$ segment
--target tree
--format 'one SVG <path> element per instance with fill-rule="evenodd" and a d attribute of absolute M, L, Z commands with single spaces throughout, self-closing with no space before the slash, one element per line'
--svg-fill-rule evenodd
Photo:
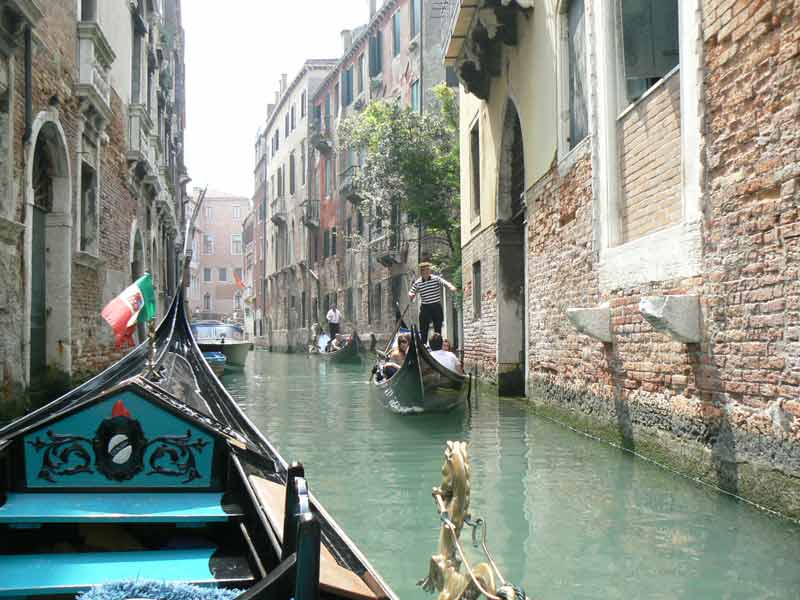
<path fill-rule="evenodd" d="M 408 216 L 410 221 L 421 224 L 426 238 L 436 237 L 444 241 L 449 251 L 446 256 L 436 257 L 451 277 L 460 279 L 459 201 L 459 184 L 458 110 L 453 91 L 441 84 L 434 89 L 438 102 L 437 110 L 426 113 L 415 112 L 396 101 L 374 101 L 362 112 L 346 118 L 339 127 L 338 135 L 340 155 L 345 152 L 359 156 L 360 166 L 353 176 L 353 187 L 369 215 L 389 215 L 395 206 Z"/>

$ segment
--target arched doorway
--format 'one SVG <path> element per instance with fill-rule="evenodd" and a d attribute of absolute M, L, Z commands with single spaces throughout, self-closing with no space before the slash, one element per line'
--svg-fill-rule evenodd
<path fill-rule="evenodd" d="M 506 106 L 502 138 L 498 187 L 496 238 L 498 253 L 497 286 L 497 368 L 498 390 L 501 395 L 525 395 L 525 370 L 525 275 L 524 271 L 525 259 L 524 231 L 525 213 L 524 195 L 525 189 L 525 173 L 522 132 L 518 113 L 512 101 L 508 100 Z"/>
<path fill-rule="evenodd" d="M 41 113 L 34 122 L 27 161 L 26 222 L 27 333 L 28 337 L 27 368 L 30 385 L 36 387 L 55 377 L 68 376 L 71 371 L 71 236 L 72 232 L 70 174 L 65 138 L 61 126 L 46 113 Z"/>

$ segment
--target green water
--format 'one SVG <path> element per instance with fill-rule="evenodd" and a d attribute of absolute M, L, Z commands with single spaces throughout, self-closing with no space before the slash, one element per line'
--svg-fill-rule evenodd
<path fill-rule="evenodd" d="M 522 585 L 532 598 L 800 598 L 800 528 L 534 415 L 522 400 L 497 399 L 484 390 L 471 411 L 463 410 L 443 415 L 399 416 L 389 413 L 372 397 L 367 383 L 368 367 L 335 366 L 314 358 L 254 351 L 243 374 L 226 375 L 223 382 L 287 460 L 302 460 L 312 490 L 402 599 L 430 597 L 414 584 L 425 575 L 438 541 L 438 522 L 430 492 L 439 482 L 445 441 L 468 440 L 472 471 L 471 512 L 489 521 L 489 546 L 506 578 Z"/>

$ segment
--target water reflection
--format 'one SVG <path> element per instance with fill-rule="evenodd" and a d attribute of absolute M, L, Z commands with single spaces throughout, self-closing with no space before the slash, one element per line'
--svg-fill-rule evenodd
<path fill-rule="evenodd" d="M 299 355 L 284 355 L 255 351 L 244 373 L 225 376 L 224 383 L 287 460 L 303 460 L 312 489 L 402 598 L 428 598 L 414 583 L 425 575 L 438 539 L 438 522 L 430 494 L 432 486 L 439 484 L 444 445 L 447 439 L 467 439 L 472 463 L 471 511 L 488 519 L 489 544 L 508 579 L 521 583 L 533 597 L 549 598 L 799 598 L 800 585 L 800 531 L 795 527 L 661 469 L 533 415 L 524 402 L 494 398 L 484 390 L 472 408 L 443 415 L 398 416 L 388 412 L 369 394 L 368 367 L 340 366 Z"/>

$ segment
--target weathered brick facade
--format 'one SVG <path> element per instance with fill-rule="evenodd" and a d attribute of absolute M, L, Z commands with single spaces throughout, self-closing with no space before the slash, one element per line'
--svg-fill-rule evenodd
<path fill-rule="evenodd" d="M 526 180 L 526 309 L 528 395 L 540 410 L 747 499 L 797 518 L 800 512 L 800 183 L 800 8 L 795 0 L 737 2 L 705 0 L 681 7 L 698 18 L 696 40 L 691 26 L 681 30 L 681 65 L 617 121 L 618 114 L 604 121 L 602 98 L 605 63 L 601 52 L 591 45 L 587 77 L 594 82 L 589 94 L 592 126 L 588 140 L 566 160 L 554 160 L 547 172 Z M 492 365 L 504 340 L 496 338 L 492 300 L 497 293 L 493 228 L 485 226 L 463 246 L 466 356 L 469 368 L 477 364 L 493 379 Z M 698 297 L 700 320 L 697 341 L 681 342 L 645 318 L 642 299 L 667 296 Z M 611 341 L 606 343 L 578 332 L 566 315 L 568 309 L 588 307 L 608 316 Z M 481 104 L 482 126 L 495 127 L 496 95 L 526 84 L 503 76 L 491 79 L 491 102 Z M 597 11 L 613 10 L 609 1 L 586 2 L 589 41 L 613 34 Z M 472 320 L 471 266 L 479 259 L 482 265 L 483 306 L 480 320 Z M 529 133 L 541 144 L 556 142 L 546 127 Z M 537 95 L 527 100 L 541 103 L 543 113 L 557 106 Z M 514 75 L 514 60 L 526 59 L 504 48 Z M 681 96 L 686 92 L 701 100 L 696 105 Z M 498 149 L 481 146 L 481 153 L 492 156 Z M 609 176 L 607 157 L 618 155 Z M 494 141 L 499 130 L 482 137 Z M 697 198 L 697 212 L 688 199 Z"/>
<path fill-rule="evenodd" d="M 0 206 L 0 270 L 5 285 L 0 304 L 2 387 L 0 414 L 13 413 L 25 401 L 26 387 L 39 387 L 37 402 L 49 399 L 68 382 L 88 378 L 121 356 L 109 328 L 99 316 L 103 306 L 146 269 L 152 272 L 160 311 L 165 307 L 177 284 L 175 243 L 182 218 L 183 132 L 183 42 L 179 0 L 168 0 L 157 6 L 146 0 L 123 4 L 60 1 L 37 2 L 5 2 L 0 33 Z M 158 64 L 151 64 L 149 87 L 144 82 L 148 69 L 139 70 L 141 89 L 149 89 L 152 97 L 131 99 L 133 50 L 124 35 L 132 36 L 137 21 L 140 35 L 152 33 L 140 46 L 139 61 L 153 61 L 147 45 L 158 46 Z M 25 49 L 29 38 L 31 62 L 27 65 Z M 26 72 L 30 72 L 31 92 L 26 91 Z M 141 120 L 132 120 L 136 109 Z"/>

